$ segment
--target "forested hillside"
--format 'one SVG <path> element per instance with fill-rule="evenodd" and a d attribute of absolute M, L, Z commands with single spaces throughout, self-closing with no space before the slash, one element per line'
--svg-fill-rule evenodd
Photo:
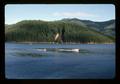
<path fill-rule="evenodd" d="M 115 37 L 115 20 L 111 19 L 113 20 L 110 20 L 102 22 L 98 22 L 87 20 L 82 20 L 75 18 L 71 18 L 73 19 L 65 18 L 67 19 L 62 19 L 62 21 L 65 21 L 75 23 L 81 25 L 85 27 L 88 27 L 97 31 L 104 33 L 106 35 L 112 36 Z"/>
<path fill-rule="evenodd" d="M 10 41 L 21 42 L 55 42 L 55 40 L 54 39 L 56 34 L 59 33 L 61 37 L 56 41 L 59 42 L 67 42 L 84 43 L 92 43 L 90 42 L 97 43 L 110 43 L 115 41 L 114 37 L 107 35 L 104 34 L 104 33 L 97 31 L 94 29 L 87 27 L 89 26 L 83 26 L 85 25 L 81 23 L 81 24 L 76 23 L 67 21 L 60 20 L 58 21 L 49 21 L 33 20 L 26 20 L 22 21 L 12 25 L 6 25 L 5 28 L 5 40 L 6 42 Z M 63 29 L 64 31 L 64 36 L 63 33 Z M 106 27 L 109 28 L 109 27 L 110 26 Z M 65 39 L 60 39 L 63 38 Z"/>

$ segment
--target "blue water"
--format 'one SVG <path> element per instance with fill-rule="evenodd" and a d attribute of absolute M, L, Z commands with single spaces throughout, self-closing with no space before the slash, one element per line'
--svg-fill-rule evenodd
<path fill-rule="evenodd" d="M 9 43 L 5 43 L 5 77 L 9 79 L 111 79 L 115 77 L 115 44 L 71 44 L 73 45 L 67 44 L 33 44 L 31 45 L 27 44 Z M 78 48 L 82 51 L 78 52 L 65 52 L 47 51 L 37 51 L 37 48 Z M 21 56 L 18 54 L 16 53 L 27 53 L 44 55 L 42 56 L 30 56 L 24 55 L 26 56 Z"/>

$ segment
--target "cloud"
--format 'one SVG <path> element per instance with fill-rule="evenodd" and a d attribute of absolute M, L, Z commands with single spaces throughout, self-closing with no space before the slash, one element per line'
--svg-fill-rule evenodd
<path fill-rule="evenodd" d="M 83 12 L 57 12 L 53 13 L 53 16 L 57 16 L 70 17 L 99 17 L 97 15 Z"/>

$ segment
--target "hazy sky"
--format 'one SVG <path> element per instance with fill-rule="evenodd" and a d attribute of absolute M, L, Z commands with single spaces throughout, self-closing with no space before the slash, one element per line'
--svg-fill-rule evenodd
<path fill-rule="evenodd" d="M 65 18 L 77 18 L 86 20 L 99 21 L 106 21 L 111 19 L 115 19 L 115 6 L 112 4 L 7 4 L 5 7 L 5 24 L 12 24 L 18 22 L 22 20 L 44 20 L 48 21 L 59 20 Z"/>

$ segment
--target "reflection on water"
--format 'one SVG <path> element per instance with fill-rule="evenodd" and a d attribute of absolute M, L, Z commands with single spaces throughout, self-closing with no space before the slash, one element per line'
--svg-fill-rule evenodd
<path fill-rule="evenodd" d="M 60 45 L 52 44 L 36 44 L 30 45 L 26 44 L 22 44 L 6 43 L 5 46 L 5 72 L 6 78 L 13 79 L 97 79 L 95 78 L 103 79 L 114 78 L 115 74 L 115 45 L 113 44 L 106 45 L 104 44 L 98 44 L 92 45 L 84 44 L 68 45 L 64 44 Z M 81 50 L 79 52 L 75 52 L 47 51 L 38 51 L 39 48 L 77 48 Z"/>
<path fill-rule="evenodd" d="M 48 56 L 46 55 L 37 53 L 25 52 L 17 52 L 16 51 L 15 56 L 24 56 L 22 57 L 26 56 L 35 57 L 39 57 Z"/>

